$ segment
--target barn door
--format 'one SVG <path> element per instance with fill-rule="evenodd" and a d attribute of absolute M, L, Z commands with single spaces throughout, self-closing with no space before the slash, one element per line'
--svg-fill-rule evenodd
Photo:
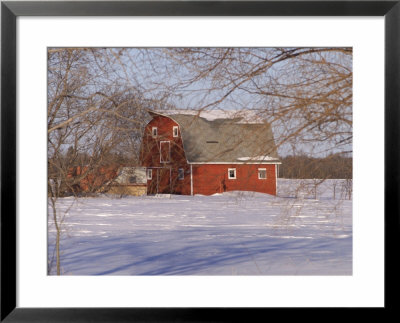
<path fill-rule="evenodd" d="M 171 193 L 171 169 L 169 168 L 160 168 L 159 170 L 158 168 L 159 176 L 158 189 L 158 193 L 164 194 L 168 194 Z"/>
<path fill-rule="evenodd" d="M 166 163 L 170 162 L 170 141 L 160 141 L 160 163 Z"/>
<path fill-rule="evenodd" d="M 158 173 L 158 169 L 152 169 L 152 177 L 149 183 L 148 184 L 148 194 L 150 195 L 157 194 L 158 188 L 158 178 L 159 174 Z"/>

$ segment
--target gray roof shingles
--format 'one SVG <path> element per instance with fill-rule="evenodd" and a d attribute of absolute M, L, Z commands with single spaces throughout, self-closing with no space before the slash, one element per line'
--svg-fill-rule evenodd
<path fill-rule="evenodd" d="M 197 115 L 160 113 L 155 112 L 158 114 L 166 116 L 172 119 L 179 124 L 186 156 L 188 162 L 195 163 L 210 163 L 214 162 L 223 163 L 235 162 L 280 163 L 270 124 L 265 122 L 261 123 L 246 123 L 240 122 L 242 118 L 208 120 Z"/>

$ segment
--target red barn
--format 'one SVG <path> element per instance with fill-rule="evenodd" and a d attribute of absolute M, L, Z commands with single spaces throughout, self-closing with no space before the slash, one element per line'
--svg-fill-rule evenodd
<path fill-rule="evenodd" d="M 252 191 L 276 195 L 277 165 L 280 164 L 271 128 L 269 124 L 242 112 L 228 112 L 222 113 L 183 111 L 148 111 L 153 118 L 145 127 L 141 151 L 141 163 L 147 170 L 148 194 L 166 193 L 190 195 L 198 194 L 209 195 L 230 191 Z"/>

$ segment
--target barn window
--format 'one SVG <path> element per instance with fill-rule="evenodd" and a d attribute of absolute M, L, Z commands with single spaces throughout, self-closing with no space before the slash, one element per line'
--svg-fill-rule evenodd
<path fill-rule="evenodd" d="M 228 178 L 231 179 L 236 179 L 236 168 L 228 168 Z"/>
<path fill-rule="evenodd" d="M 184 170 L 183 168 L 179 168 L 178 171 L 178 178 L 179 180 L 183 180 L 184 178 Z"/>
<path fill-rule="evenodd" d="M 173 137 L 178 137 L 178 126 L 173 126 Z"/>
<path fill-rule="evenodd" d="M 152 135 L 153 137 L 157 137 L 158 133 L 158 131 L 157 127 L 152 127 Z"/>
<path fill-rule="evenodd" d="M 152 169 L 147 169 L 147 179 L 150 180 L 152 179 Z"/>
<path fill-rule="evenodd" d="M 267 168 L 259 168 L 258 171 L 258 179 L 265 179 L 267 178 L 266 169 Z"/>

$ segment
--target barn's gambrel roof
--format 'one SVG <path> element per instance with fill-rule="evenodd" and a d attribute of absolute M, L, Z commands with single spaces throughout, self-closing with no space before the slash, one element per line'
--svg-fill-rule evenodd
<path fill-rule="evenodd" d="M 240 162 L 253 163 L 280 163 L 275 144 L 271 127 L 269 123 L 258 120 L 257 123 L 253 120 L 246 121 L 244 117 L 218 118 L 204 118 L 200 113 L 194 114 L 188 112 L 184 111 L 156 111 L 149 111 L 152 116 L 158 115 L 165 116 L 170 118 L 179 124 L 184 148 L 187 160 L 191 163 L 236 163 Z"/>

